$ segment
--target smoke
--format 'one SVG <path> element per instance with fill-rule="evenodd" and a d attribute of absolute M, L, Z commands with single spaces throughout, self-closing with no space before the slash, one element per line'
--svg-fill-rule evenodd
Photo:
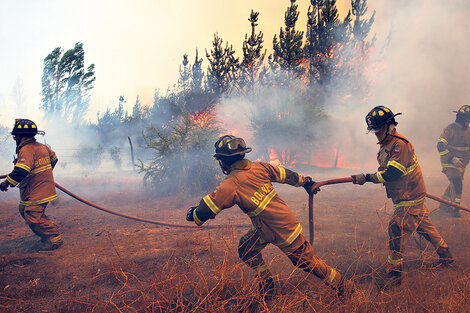
<path fill-rule="evenodd" d="M 389 42 L 384 60 L 386 67 L 378 79 L 374 92 L 375 104 L 382 104 L 390 107 L 394 113 L 403 112 L 402 116 L 397 117 L 399 131 L 409 138 L 414 145 L 425 175 L 435 174 L 440 171 L 439 157 L 436 147 L 437 140 L 443 128 L 455 120 L 455 115 L 452 111 L 458 109 L 461 105 L 470 103 L 470 90 L 468 86 L 470 75 L 468 68 L 468 51 L 470 47 L 468 40 L 470 2 L 461 0 L 451 1 L 421 0 L 423 1 L 386 1 L 374 2 L 374 7 L 377 11 L 375 30 L 381 40 L 388 40 L 385 36 L 388 28 L 390 32 Z"/>
<path fill-rule="evenodd" d="M 470 72 L 468 68 L 468 51 L 470 47 L 467 37 L 470 24 L 468 17 L 470 5 L 467 1 L 448 1 L 375 1 L 369 4 L 369 12 L 376 10 L 376 17 L 371 33 L 377 40 L 372 54 L 362 73 L 371 83 L 370 93 L 365 98 L 352 94 L 349 99 L 339 99 L 337 94 L 346 87 L 340 82 L 335 82 L 325 102 L 324 111 L 327 117 L 321 125 L 322 118 L 311 118 L 317 125 L 309 124 L 304 114 L 311 114 L 295 104 L 302 98 L 296 89 L 287 90 L 280 88 L 270 88 L 260 92 L 264 95 L 254 100 L 245 100 L 234 98 L 227 99 L 219 106 L 217 114 L 228 131 L 246 138 L 248 145 L 255 145 L 261 152 L 267 148 L 263 143 L 280 147 L 287 145 L 296 146 L 298 140 L 296 132 L 300 124 L 305 135 L 312 138 L 329 138 L 324 147 L 339 150 L 338 154 L 356 166 L 359 162 L 365 171 L 373 171 L 378 167 L 375 158 L 378 149 L 377 140 L 373 134 L 366 134 L 365 116 L 375 105 L 384 105 L 392 109 L 393 113 L 404 113 L 397 117 L 399 131 L 413 143 L 425 176 L 440 175 L 439 155 L 436 148 L 437 140 L 443 128 L 455 120 L 455 115 L 452 111 L 457 109 L 463 104 L 469 104 L 470 90 L 467 86 L 470 79 Z M 268 139 L 266 134 L 255 143 L 254 138 L 253 122 L 268 124 L 275 114 L 283 114 L 290 111 L 290 117 L 283 119 L 285 133 L 271 129 L 272 136 Z"/>

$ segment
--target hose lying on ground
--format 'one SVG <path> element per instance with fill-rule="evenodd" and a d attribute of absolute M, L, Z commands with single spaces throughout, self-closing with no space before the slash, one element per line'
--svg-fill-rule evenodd
<path fill-rule="evenodd" d="M 141 218 L 121 213 L 105 208 L 93 203 L 86 200 L 74 194 L 65 188 L 55 182 L 55 186 L 62 191 L 73 198 L 87 205 L 107 213 L 115 215 L 129 219 L 146 223 L 163 226 L 183 228 L 193 228 L 193 229 L 197 228 L 201 229 L 202 228 L 211 228 L 209 229 L 220 228 L 226 225 L 216 226 L 207 226 L 188 225 L 171 223 Z M 248 227 L 251 225 L 229 225 L 235 227 Z M 0 179 L 4 179 L 8 175 L 0 175 Z"/>

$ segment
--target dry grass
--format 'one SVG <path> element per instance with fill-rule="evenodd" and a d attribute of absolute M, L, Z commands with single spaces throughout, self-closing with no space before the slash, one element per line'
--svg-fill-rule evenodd
<path fill-rule="evenodd" d="M 381 188 L 374 186 L 361 189 L 351 186 L 338 186 L 321 192 L 315 200 L 315 252 L 355 283 L 357 289 L 350 299 L 340 303 L 332 291 L 313 275 L 294 268 L 288 259 L 275 246 L 268 246 L 263 253 L 275 277 L 277 287 L 275 297 L 266 303 L 257 293 L 257 281 L 249 268 L 240 262 L 237 251 L 238 240 L 247 229 L 225 227 L 215 230 L 185 230 L 153 227 L 105 215 L 64 199 L 57 208 L 47 208 L 61 226 L 66 243 L 63 248 L 51 254 L 40 254 L 29 251 L 36 239 L 25 226 L 14 208 L 17 201 L 0 202 L 0 208 L 4 214 L 0 218 L 0 312 L 287 312 L 470 312 L 470 213 L 459 219 L 451 219 L 433 212 L 431 219 L 448 243 L 456 259 L 455 266 L 441 271 L 432 268 L 431 264 L 436 258 L 428 244 L 415 236 L 407 246 L 403 284 L 389 291 L 381 291 L 376 287 L 375 278 L 380 275 L 387 256 L 387 225 L 392 209 Z M 147 201 L 121 194 L 102 200 L 123 212 L 133 203 L 133 214 L 180 223 L 184 215 L 184 209 L 199 199 L 189 199 L 183 204 L 175 200 Z M 277 189 L 304 226 L 304 235 L 308 235 L 307 222 L 306 198 L 303 191 L 286 187 Z M 247 224 L 247 218 L 235 208 L 221 213 L 211 224 Z M 470 203 L 470 198 L 464 195 L 463 203 Z M 161 209 L 149 212 L 148 207 L 157 207 Z M 429 203 L 430 210 L 434 210 L 437 205 Z"/>

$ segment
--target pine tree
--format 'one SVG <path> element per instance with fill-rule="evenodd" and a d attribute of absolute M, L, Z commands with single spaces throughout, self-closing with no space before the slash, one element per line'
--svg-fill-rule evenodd
<path fill-rule="evenodd" d="M 338 12 L 336 5 L 336 0 L 311 0 L 311 5 L 309 8 L 307 26 L 307 39 L 305 47 L 305 54 L 309 59 L 309 75 L 311 84 L 317 84 L 323 89 L 327 87 L 340 67 L 339 65 L 341 61 L 339 57 L 341 49 L 349 43 L 349 25 L 351 21 L 349 12 L 342 23 L 339 19 Z"/>
<path fill-rule="evenodd" d="M 192 77 L 191 82 L 191 89 L 195 92 L 201 92 L 202 90 L 202 85 L 204 77 L 204 74 L 202 68 L 202 64 L 203 58 L 199 59 L 198 54 L 198 49 L 196 49 L 196 54 L 194 62 L 191 68 L 191 73 Z"/>
<path fill-rule="evenodd" d="M 244 94 L 254 94 L 256 84 L 259 80 L 259 76 L 264 60 L 266 53 L 266 48 L 263 52 L 263 34 L 261 31 L 256 35 L 256 30 L 259 12 L 254 12 L 252 9 L 249 19 L 252 30 L 251 35 L 245 34 L 245 39 L 243 43 L 243 60 L 240 65 L 240 74 L 237 81 L 240 91 Z"/>
<path fill-rule="evenodd" d="M 300 66 L 303 60 L 304 54 L 302 46 L 303 35 L 303 31 L 296 31 L 295 27 L 299 14 L 297 5 L 295 4 L 296 0 L 290 0 L 291 4 L 287 9 L 285 13 L 285 30 L 281 27 L 279 35 L 279 40 L 275 34 L 273 41 L 273 46 L 274 52 L 273 57 L 273 61 L 279 64 L 281 69 L 287 71 L 289 75 L 293 74 L 297 76 L 301 75 L 304 71 L 302 67 Z"/>
<path fill-rule="evenodd" d="M 207 79 L 208 87 L 213 90 L 215 94 L 220 95 L 230 89 L 231 85 L 239 66 L 238 58 L 234 56 L 235 52 L 230 44 L 230 47 L 227 42 L 224 49 L 222 45 L 223 40 L 215 33 L 210 53 L 206 51 L 206 56 L 209 62 L 209 65 L 207 75 Z"/>
<path fill-rule="evenodd" d="M 95 80 L 93 63 L 85 70 L 84 63 L 84 53 L 83 44 L 78 42 L 73 49 L 68 50 L 62 54 L 63 50 L 59 47 L 53 50 L 44 60 L 44 67 L 42 79 L 42 102 L 40 108 L 48 114 L 54 114 L 76 122 L 81 122 L 83 117 L 87 110 L 89 105 L 89 96 L 88 92 L 93 88 L 93 83 Z"/>
<path fill-rule="evenodd" d="M 143 113 L 143 109 L 142 104 L 139 98 L 139 95 L 137 95 L 135 104 L 134 104 L 132 112 L 132 119 L 137 120 L 142 118 Z"/>
<path fill-rule="evenodd" d="M 184 53 L 183 57 L 182 66 L 180 64 L 179 73 L 180 75 L 178 81 L 178 88 L 183 91 L 188 91 L 191 87 L 191 78 L 192 76 L 191 71 L 191 67 L 187 64 L 189 64 L 188 55 Z"/>
<path fill-rule="evenodd" d="M 368 9 L 367 4 L 367 0 L 351 0 L 352 11 L 352 15 L 355 16 L 354 22 L 352 30 L 353 35 L 353 39 L 355 46 L 359 48 L 362 52 L 374 45 L 375 37 L 371 42 L 367 42 L 366 38 L 369 34 L 371 27 L 374 22 L 375 18 L 375 10 L 369 19 L 365 19 L 363 18 L 366 13 Z"/>

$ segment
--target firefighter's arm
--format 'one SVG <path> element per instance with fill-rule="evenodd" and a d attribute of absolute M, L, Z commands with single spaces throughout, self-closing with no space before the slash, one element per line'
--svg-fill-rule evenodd
<path fill-rule="evenodd" d="M 31 171 L 34 163 L 32 154 L 29 150 L 28 146 L 22 148 L 19 152 L 13 171 L 5 178 L 11 186 L 15 186 L 19 184 Z"/>
<path fill-rule="evenodd" d="M 199 226 L 201 225 L 209 219 L 213 218 L 224 209 L 231 207 L 237 203 L 237 198 L 235 190 L 232 190 L 232 188 L 225 188 L 223 183 L 216 191 L 202 198 L 198 206 L 192 207 L 188 210 L 186 218 L 189 221 L 193 221 Z"/>
<path fill-rule="evenodd" d="M 46 146 L 48 150 L 50 159 L 51 167 L 54 168 L 58 161 L 58 159 L 54 151 L 48 147 Z"/>
<path fill-rule="evenodd" d="M 387 166 L 384 170 L 371 174 L 366 174 L 366 180 L 375 183 L 384 183 L 394 181 L 399 179 L 399 178 L 407 173 L 407 168 L 406 168 L 408 156 L 408 148 L 406 143 L 402 141 L 398 141 L 392 148 L 391 152 L 391 157 L 387 164 Z M 417 159 L 414 164 L 417 166 Z"/>
<path fill-rule="evenodd" d="M 306 182 L 305 177 L 300 174 L 279 166 L 274 166 L 271 164 L 263 162 L 259 162 L 267 169 L 271 182 L 275 182 L 284 184 L 288 184 L 297 187 L 305 186 L 304 185 Z"/>
<path fill-rule="evenodd" d="M 450 140 L 451 134 L 452 136 L 451 132 L 447 127 L 442 133 L 437 143 L 437 147 L 441 159 L 441 163 L 449 163 L 453 157 L 452 153 L 448 148 L 448 141 Z"/>

